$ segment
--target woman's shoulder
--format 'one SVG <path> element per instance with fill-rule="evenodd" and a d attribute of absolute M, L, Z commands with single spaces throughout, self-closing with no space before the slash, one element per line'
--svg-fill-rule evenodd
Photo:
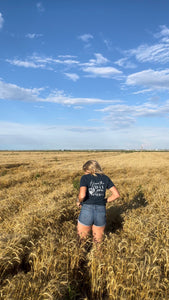
<path fill-rule="evenodd" d="M 97 173 L 98 176 L 105 177 L 109 177 L 104 173 Z"/>
<path fill-rule="evenodd" d="M 81 179 L 86 179 L 86 180 L 91 177 L 91 174 L 85 174 L 81 176 Z"/>
<path fill-rule="evenodd" d="M 86 178 L 91 176 L 91 174 L 84 174 L 81 176 Z"/>
<path fill-rule="evenodd" d="M 103 173 L 102 175 L 101 173 L 101 177 L 105 180 L 110 180 L 110 177 L 107 175 Z"/>

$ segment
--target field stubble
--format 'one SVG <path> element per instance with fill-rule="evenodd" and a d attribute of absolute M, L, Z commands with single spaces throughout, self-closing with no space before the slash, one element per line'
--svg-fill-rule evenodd
<path fill-rule="evenodd" d="M 9 300 L 86 299 L 110 299 L 114 300 L 131 299 L 169 299 L 169 231 L 168 227 L 169 187 L 169 153 L 147 152 L 132 153 L 114 152 L 0 152 L 0 284 L 0 299 Z M 76 231 L 76 225 L 79 212 L 76 203 L 79 181 L 82 174 L 81 166 L 89 159 L 97 159 L 107 175 L 111 177 L 120 192 L 121 198 L 113 203 L 107 205 L 107 219 L 106 234 L 100 250 L 92 246 L 90 237 L 85 245 L 79 246 Z"/>

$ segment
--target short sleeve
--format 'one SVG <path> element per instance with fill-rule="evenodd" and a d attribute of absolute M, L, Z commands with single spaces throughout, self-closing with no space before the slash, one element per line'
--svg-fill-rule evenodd
<path fill-rule="evenodd" d="M 88 186 L 87 181 L 87 180 L 86 176 L 83 175 L 80 180 L 80 187 L 84 186 L 87 187 Z"/>
<path fill-rule="evenodd" d="M 114 186 L 114 184 L 110 178 L 108 176 L 107 189 L 109 189 Z"/>

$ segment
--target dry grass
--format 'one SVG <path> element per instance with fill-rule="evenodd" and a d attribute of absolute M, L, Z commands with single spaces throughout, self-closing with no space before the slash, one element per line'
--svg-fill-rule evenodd
<path fill-rule="evenodd" d="M 144 152 L 136 153 L 102 152 L 0 152 L 0 257 L 0 299 L 9 300 L 86 299 L 112 299 L 116 300 L 155 299 L 169 299 L 169 231 L 168 227 L 169 187 L 169 153 Z M 76 231 L 76 224 L 79 211 L 76 205 L 76 199 L 79 179 L 82 174 L 81 167 L 87 159 L 96 159 L 103 167 L 106 174 L 110 176 L 115 183 L 121 195 L 120 199 L 107 206 L 107 223 L 105 239 L 100 250 L 92 246 L 90 238 L 85 245 L 78 246 Z"/>

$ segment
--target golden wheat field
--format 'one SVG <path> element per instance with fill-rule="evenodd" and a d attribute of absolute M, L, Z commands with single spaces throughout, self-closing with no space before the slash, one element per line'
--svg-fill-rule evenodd
<path fill-rule="evenodd" d="M 0 299 L 10 300 L 87 299 L 139 300 L 144 299 L 169 299 L 169 168 L 169 152 L 79 152 L 59 151 L 57 152 L 0 152 L 0 282 Z M 104 240 L 99 248 L 92 244 L 91 236 L 86 243 L 79 245 L 77 237 L 76 227 L 79 210 L 76 205 L 76 198 L 78 193 L 79 181 L 82 174 L 82 166 L 88 159 L 96 159 L 101 165 L 105 173 L 112 179 L 120 193 L 120 198 L 107 205 L 107 226 Z"/>

